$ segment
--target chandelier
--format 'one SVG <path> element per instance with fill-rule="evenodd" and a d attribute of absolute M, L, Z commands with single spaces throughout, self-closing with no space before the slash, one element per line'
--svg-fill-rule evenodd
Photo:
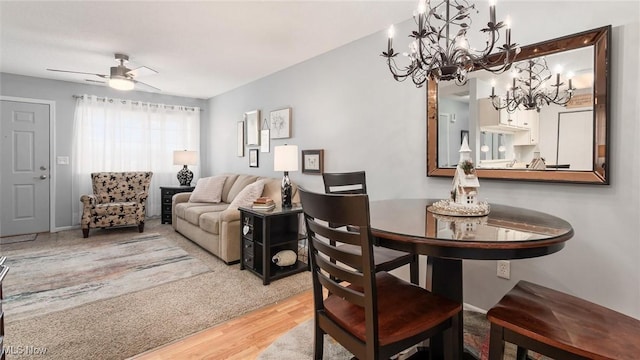
<path fill-rule="evenodd" d="M 470 3 L 466 0 L 445 0 L 435 4 L 428 0 L 420 0 L 418 7 L 413 16 L 418 28 L 408 36 L 414 39 L 409 46 L 409 52 L 403 54 L 408 60 L 408 64 L 403 67 L 397 66 L 396 59 L 398 53 L 393 50 L 393 38 L 395 31 L 392 25 L 389 29 L 388 49 L 381 56 L 386 57 L 389 69 L 396 81 L 403 81 L 410 77 L 417 87 L 421 87 L 427 80 L 442 81 L 455 80 L 457 85 L 464 85 L 467 81 L 467 73 L 473 70 L 482 69 L 495 73 L 501 73 L 509 69 L 520 50 L 516 43 L 511 43 L 511 33 L 510 26 L 504 22 L 496 22 L 495 0 L 490 0 L 489 15 L 489 21 L 486 28 L 480 30 L 488 36 L 485 47 L 482 51 L 469 47 L 467 36 L 471 23 L 470 11 L 475 9 L 475 5 Z M 506 42 L 498 47 L 499 30 L 506 26 Z M 496 49 L 501 51 L 491 54 Z"/>
<path fill-rule="evenodd" d="M 495 86 L 492 86 L 492 93 L 490 97 L 495 110 L 506 109 L 510 114 L 519 108 L 526 110 L 535 110 L 539 111 L 542 106 L 551 104 L 566 105 L 572 97 L 574 90 L 570 74 L 567 89 L 560 90 L 565 84 L 561 81 L 560 74 L 560 70 L 557 71 L 555 83 L 547 87 L 547 81 L 553 76 L 547 65 L 545 58 L 541 57 L 517 63 L 514 67 L 514 75 L 511 87 L 507 87 L 506 96 L 502 98 L 495 95 Z"/>

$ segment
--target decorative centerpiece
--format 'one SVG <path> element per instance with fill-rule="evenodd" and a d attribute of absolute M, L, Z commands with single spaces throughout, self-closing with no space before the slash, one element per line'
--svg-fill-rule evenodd
<path fill-rule="evenodd" d="M 546 168 L 545 159 L 540 156 L 540 152 L 538 147 L 536 146 L 535 150 L 534 148 L 534 153 L 533 158 L 531 162 L 528 166 L 528 169 L 535 170 L 546 170 Z"/>
<path fill-rule="evenodd" d="M 471 158 L 471 150 L 468 145 L 468 139 L 465 135 L 460 150 L 460 159 L 455 172 L 449 199 L 437 201 L 426 209 L 436 214 L 452 216 L 484 216 L 488 214 L 490 210 L 489 204 L 485 201 L 482 202 L 478 201 L 478 190 L 480 186 L 476 173 L 475 167 Z"/>
<path fill-rule="evenodd" d="M 468 217 L 452 216 L 433 214 L 434 218 L 440 222 L 449 223 L 448 229 L 452 232 L 452 238 L 458 240 L 470 240 L 475 239 L 477 227 L 480 225 L 487 225 L 487 216 L 477 217 Z"/>

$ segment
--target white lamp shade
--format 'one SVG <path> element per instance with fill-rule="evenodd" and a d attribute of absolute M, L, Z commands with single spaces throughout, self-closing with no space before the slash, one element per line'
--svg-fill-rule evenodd
<path fill-rule="evenodd" d="M 274 146 L 274 171 L 298 171 L 298 146 L 294 145 L 285 145 L 281 146 Z"/>
<path fill-rule="evenodd" d="M 197 162 L 197 153 L 196 151 L 178 150 L 179 151 L 174 151 L 173 156 L 173 164 L 176 165 L 195 165 Z"/>

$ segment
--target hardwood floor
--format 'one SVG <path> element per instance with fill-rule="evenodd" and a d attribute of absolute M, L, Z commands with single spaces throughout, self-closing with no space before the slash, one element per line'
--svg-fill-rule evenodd
<path fill-rule="evenodd" d="M 276 339 L 297 325 L 308 320 L 313 317 L 313 304 L 312 289 L 272 305 L 254 311 L 243 316 L 226 322 L 188 337 L 149 351 L 131 358 L 137 360 L 197 359 L 254 359 Z"/>

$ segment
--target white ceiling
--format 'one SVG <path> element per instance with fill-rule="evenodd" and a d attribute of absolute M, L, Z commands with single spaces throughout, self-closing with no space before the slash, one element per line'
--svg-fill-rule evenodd
<path fill-rule="evenodd" d="M 166 94 L 207 99 L 321 54 L 410 18 L 417 1 L 141 1 L 1 1 L 0 5 L 0 72 L 83 83 L 88 79 L 101 80 L 97 76 L 57 73 L 44 70 L 50 68 L 105 74 L 116 64 L 112 54 L 119 52 L 130 55 L 129 67 L 147 66 L 160 73 L 137 79 L 161 89 Z M 386 37 L 380 36 L 380 51 L 386 48 Z M 381 61 L 377 54 L 371 53 L 371 61 Z"/>

